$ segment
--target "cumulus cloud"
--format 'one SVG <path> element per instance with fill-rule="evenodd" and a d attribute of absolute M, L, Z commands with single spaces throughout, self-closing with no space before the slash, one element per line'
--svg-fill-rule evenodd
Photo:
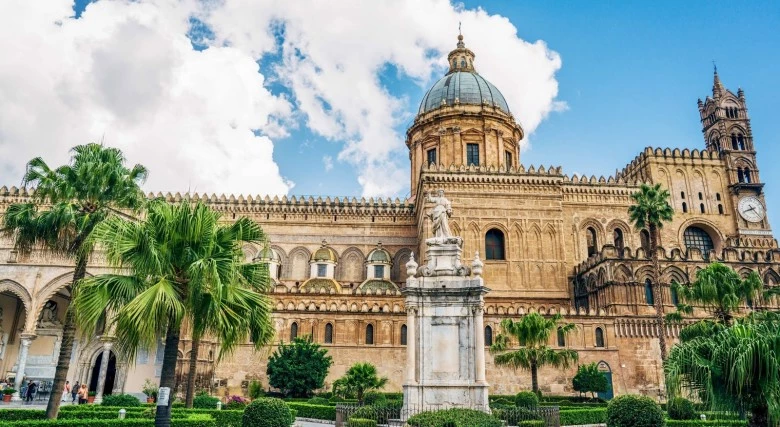
<path fill-rule="evenodd" d="M 480 73 L 500 88 L 527 133 L 531 133 L 548 114 L 565 105 L 556 100 L 558 88 L 555 76 L 562 60 L 541 41 L 527 42 L 517 37 L 515 26 L 506 18 L 478 9 L 467 9 L 444 0 L 393 0 L 324 2 L 315 0 L 112 0 L 90 4 L 81 18 L 73 20 L 70 0 L 11 0 L 0 3 L 0 175 L 4 182 L 19 178 L 25 160 L 42 153 L 53 163 L 64 160 L 66 150 L 73 145 L 100 138 L 125 150 L 131 160 L 144 163 L 151 169 L 149 189 L 285 194 L 292 186 L 273 161 L 273 138 L 285 136 L 299 121 L 315 134 L 341 144 L 338 160 L 354 167 L 364 196 L 391 195 L 408 192 L 408 165 L 403 130 L 416 111 L 418 102 L 395 95 L 383 84 L 381 76 L 392 64 L 398 76 L 426 87 L 445 72 L 447 52 L 454 48 L 458 22 L 462 22 L 467 46 L 477 53 L 476 66 Z M 209 46 L 203 51 L 194 50 L 187 36 L 194 16 L 211 34 L 196 41 Z M 288 88 L 290 99 L 271 93 L 264 87 L 268 77 Z M 273 75 L 259 73 L 258 61 L 266 66 Z M 326 169 L 334 162 L 323 160 Z"/>
<path fill-rule="evenodd" d="M 328 155 L 326 155 L 322 158 L 325 171 L 327 172 L 333 169 L 333 165 L 334 166 L 332 157 Z"/>
<path fill-rule="evenodd" d="M 89 5 L 80 19 L 74 19 L 71 0 L 11 0 L 0 3 L 0 163 L 0 177 L 4 183 L 16 183 L 21 178 L 24 162 L 37 155 L 55 165 L 67 160 L 67 150 L 74 145 L 100 140 L 124 150 L 130 161 L 144 164 L 150 169 L 149 190 L 285 194 L 293 184 L 282 176 L 273 158 L 273 142 L 267 135 L 280 135 L 279 123 L 291 114 L 291 106 L 286 99 L 273 95 L 263 87 L 264 76 L 258 73 L 258 65 L 250 55 L 232 47 L 213 47 L 201 52 L 194 50 L 187 36 L 190 16 L 201 6 L 194 1 L 159 1 L 151 2 L 103 1 Z"/>

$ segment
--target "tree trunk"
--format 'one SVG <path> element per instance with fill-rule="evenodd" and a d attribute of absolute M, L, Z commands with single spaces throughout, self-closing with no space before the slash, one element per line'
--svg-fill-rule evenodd
<path fill-rule="evenodd" d="M 654 302 L 656 313 L 656 320 L 659 338 L 659 345 L 662 361 L 665 361 L 667 357 L 666 332 L 664 319 L 663 296 L 661 283 L 661 278 L 660 265 L 658 257 L 658 246 L 659 238 L 658 233 L 659 231 L 656 224 L 649 224 L 650 244 L 651 256 L 653 267 L 653 283 Z"/>
<path fill-rule="evenodd" d="M 160 382 L 160 387 L 168 387 L 171 391 L 167 406 L 157 406 L 155 421 L 155 427 L 169 427 L 171 424 L 171 407 L 173 400 L 173 391 L 175 383 L 175 372 L 178 355 L 178 349 L 180 334 L 179 325 L 175 324 L 172 320 L 169 320 L 168 330 L 167 328 L 164 354 Z"/>
<path fill-rule="evenodd" d="M 537 394 L 538 394 L 538 370 L 537 365 L 534 361 L 533 363 L 532 361 L 530 371 L 531 369 L 532 383 L 532 391 Z"/>
<path fill-rule="evenodd" d="M 47 419 L 56 419 L 58 415 L 64 387 L 66 381 L 73 349 L 73 343 L 76 332 L 76 327 L 74 319 L 74 313 L 71 304 L 66 311 L 61 344 L 52 387 L 53 388 L 47 405 L 46 414 Z M 78 282 L 85 277 L 87 262 L 87 255 L 78 257 L 74 272 L 71 287 L 71 296 L 73 296 L 76 290 Z"/>
<path fill-rule="evenodd" d="M 769 427 L 769 411 L 767 406 L 756 406 L 751 409 L 751 413 L 748 422 L 748 427 Z"/>
<path fill-rule="evenodd" d="M 195 387 L 195 383 L 197 366 L 197 360 L 201 338 L 193 332 L 192 337 L 192 348 L 189 363 L 189 369 L 187 377 L 186 402 L 186 408 L 192 408 L 193 406 Z"/>

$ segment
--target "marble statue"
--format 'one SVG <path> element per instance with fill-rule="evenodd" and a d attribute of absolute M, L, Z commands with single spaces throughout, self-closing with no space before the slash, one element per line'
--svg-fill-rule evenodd
<path fill-rule="evenodd" d="M 453 237 L 449 227 L 449 218 L 452 214 L 452 210 L 451 203 L 448 199 L 444 197 L 444 190 L 438 190 L 436 197 L 426 192 L 426 201 L 434 203 L 436 204 L 427 216 L 432 220 L 433 226 L 433 237 L 444 240 Z"/>

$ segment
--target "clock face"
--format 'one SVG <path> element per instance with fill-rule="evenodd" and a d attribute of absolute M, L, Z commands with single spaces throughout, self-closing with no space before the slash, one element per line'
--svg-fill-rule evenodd
<path fill-rule="evenodd" d="M 740 199 L 738 203 L 738 210 L 741 216 L 747 221 L 756 223 L 762 221 L 765 215 L 764 206 L 758 198 L 754 196 L 747 196 Z"/>

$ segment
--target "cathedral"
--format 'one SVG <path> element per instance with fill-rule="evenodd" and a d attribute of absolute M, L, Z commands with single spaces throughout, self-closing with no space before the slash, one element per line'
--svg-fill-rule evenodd
<path fill-rule="evenodd" d="M 498 88 L 477 72 L 474 54 L 459 35 L 456 48 L 448 54 L 449 71 L 422 97 L 417 115 L 405 135 L 411 167 L 409 200 L 345 197 L 275 197 L 248 195 L 149 194 L 175 201 L 187 198 L 205 200 L 228 219 L 246 216 L 260 223 L 270 239 L 266 247 L 245 246 L 246 258 L 270 265 L 276 343 L 307 335 L 327 349 L 334 362 L 325 384 L 327 388 L 355 362 L 371 362 L 390 380 L 386 391 L 400 391 L 404 383 L 409 332 L 403 294 L 407 278 L 406 264 L 413 255 L 422 266 L 426 238 L 432 235 L 428 198 L 443 191 L 452 206 L 451 234 L 463 238 L 464 264 L 478 253 L 484 264 L 482 276 L 489 291 L 484 298 L 484 346 L 489 346 L 500 331 L 500 320 L 534 312 L 550 315 L 559 313 L 578 327 L 573 334 L 552 336 L 550 345 L 578 350 L 581 363 L 596 362 L 612 384 L 606 395 L 633 393 L 661 397 L 664 385 L 657 334 L 665 333 L 670 346 L 675 343 L 681 326 L 668 324 L 662 332 L 654 325 L 654 298 L 660 298 L 667 312 L 674 311 L 677 297 L 669 286 L 673 281 L 687 283 L 710 262 L 721 261 L 744 276 L 755 270 L 768 288 L 780 284 L 780 253 L 766 216 L 764 195 L 744 92 L 726 90 L 715 71 L 711 96 L 697 102 L 704 141 L 690 144 L 699 148 L 648 148 L 610 177 L 569 176 L 560 167 L 522 165 L 519 145 L 525 134 Z M 24 256 L 6 239 L 0 243 L 0 377 L 25 377 L 46 382 L 53 378 L 74 263 L 41 250 Z M 95 334 L 81 334 L 71 359 L 68 380 L 88 384 L 91 391 L 140 394 L 144 380 L 159 381 L 163 343 L 129 361 L 116 352 L 111 333 Z M 218 363 L 218 343 L 203 341 L 199 351 L 197 385 L 218 393 L 241 394 L 250 381 L 260 381 L 267 390 L 266 362 L 273 348 L 257 352 L 248 343 Z M 659 183 L 669 190 L 675 218 L 661 229 L 659 254 L 663 294 L 653 295 L 648 231 L 635 229 L 627 218 L 632 195 L 642 183 Z M 491 394 L 508 394 L 531 388 L 530 374 L 494 366 L 488 354 L 486 376 Z M 573 394 L 571 383 L 576 367 L 568 370 L 540 369 L 541 390 L 549 394 Z M 0 210 L 29 198 L 27 189 L 1 187 Z M 191 343 L 182 334 L 177 375 L 180 386 L 188 368 Z M 105 262 L 97 252 L 88 266 L 88 275 L 108 272 Z M 745 304 L 744 311 L 777 306 L 777 301 L 756 300 Z"/>

